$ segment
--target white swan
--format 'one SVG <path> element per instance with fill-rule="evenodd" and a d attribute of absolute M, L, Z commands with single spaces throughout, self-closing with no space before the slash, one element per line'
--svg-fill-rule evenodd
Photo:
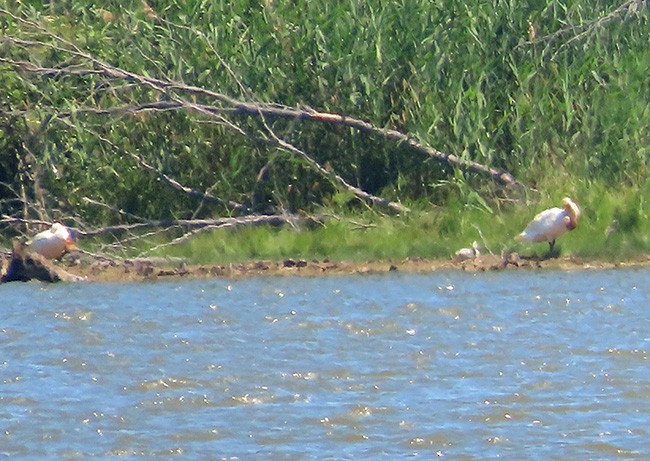
<path fill-rule="evenodd" d="M 66 253 L 77 249 L 71 232 L 67 227 L 59 223 L 54 223 L 49 230 L 37 234 L 29 241 L 26 244 L 28 250 L 39 254 L 48 259 L 59 259 Z"/>
<path fill-rule="evenodd" d="M 543 211 L 536 215 L 532 221 L 527 226 L 525 230 L 515 237 L 516 240 L 534 242 L 549 242 L 550 250 L 552 254 L 556 238 L 569 231 L 575 229 L 581 213 L 578 205 L 569 198 L 562 199 L 563 208 L 553 208 Z"/>

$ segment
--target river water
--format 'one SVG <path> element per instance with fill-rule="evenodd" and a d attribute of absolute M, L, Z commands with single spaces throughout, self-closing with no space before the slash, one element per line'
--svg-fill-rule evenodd
<path fill-rule="evenodd" d="M 339 276 L 319 278 L 281 277 L 118 284 L 106 283 L 55 284 L 17 283 L 0 285 L 0 456 L 15 458 L 86 459 L 96 457 L 220 459 L 390 459 L 446 457 L 450 459 L 650 459 L 650 272 L 649 268 L 575 272 L 527 271 L 472 274 L 460 272 Z"/>

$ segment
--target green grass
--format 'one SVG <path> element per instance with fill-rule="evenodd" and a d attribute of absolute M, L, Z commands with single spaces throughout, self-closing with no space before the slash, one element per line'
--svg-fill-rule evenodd
<path fill-rule="evenodd" d="M 544 254 L 549 247 L 545 244 L 516 243 L 513 239 L 538 212 L 549 207 L 558 206 L 563 195 L 571 195 L 581 205 L 582 215 L 577 229 L 557 239 L 563 255 L 616 261 L 634 259 L 650 253 L 650 185 L 639 191 L 631 189 L 608 190 L 585 183 L 577 185 L 575 191 L 542 198 L 529 205 L 504 206 L 493 212 L 475 207 L 435 208 L 425 209 L 421 207 L 401 216 L 387 216 L 369 212 L 349 214 L 328 219 L 322 226 L 309 229 L 275 228 L 265 226 L 214 231 L 197 237 L 190 242 L 163 250 L 162 254 L 187 257 L 193 263 L 226 263 L 265 259 L 278 261 L 287 258 L 350 260 L 385 260 L 411 257 L 434 258 L 449 258 L 460 248 L 469 246 L 475 239 L 482 247 L 484 253 L 501 254 L 505 249 L 527 254 Z"/>

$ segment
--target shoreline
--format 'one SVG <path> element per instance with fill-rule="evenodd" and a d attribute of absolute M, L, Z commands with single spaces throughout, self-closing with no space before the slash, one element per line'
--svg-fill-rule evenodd
<path fill-rule="evenodd" d="M 474 259 L 460 261 L 449 258 L 410 258 L 399 260 L 354 261 L 290 259 L 279 261 L 262 260 L 238 263 L 220 264 L 186 264 L 182 259 L 153 258 L 131 259 L 120 261 L 102 261 L 83 259 L 77 255 L 66 256 L 62 261 L 50 264 L 53 269 L 65 275 L 62 279 L 96 282 L 132 282 L 162 280 L 202 279 L 218 278 L 225 279 L 237 279 L 264 276 L 303 276 L 308 277 L 349 275 L 356 274 L 378 274 L 391 272 L 414 273 L 428 273 L 444 271 L 456 271 L 479 272 L 525 270 L 559 270 L 564 271 L 646 267 L 650 266 L 650 255 L 644 255 L 634 260 L 609 261 L 568 256 L 549 259 L 526 257 L 513 253 L 504 257 L 495 255 L 482 255 Z M 3 256 L 2 261 L 2 269 L 6 270 L 11 257 Z"/>

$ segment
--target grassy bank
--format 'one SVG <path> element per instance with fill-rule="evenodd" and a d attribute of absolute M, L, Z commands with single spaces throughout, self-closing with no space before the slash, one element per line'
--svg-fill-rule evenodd
<path fill-rule="evenodd" d="M 106 1 L 100 7 L 86 0 L 26 3 L 7 0 L 0 3 L 3 39 L 0 105 L 0 213 L 23 220 L 63 220 L 84 229 L 152 220 L 225 217 L 244 209 L 256 213 L 296 212 L 331 216 L 323 226 L 307 230 L 250 228 L 203 235 L 186 244 L 159 250 L 205 262 L 294 257 L 362 258 L 446 257 L 476 239 L 495 254 L 514 245 L 512 238 L 539 210 L 557 205 L 565 194 L 575 199 L 584 210 L 578 229 L 561 239 L 562 251 L 587 257 L 627 258 L 648 251 L 650 132 L 650 55 L 647 51 L 649 17 L 647 3 L 571 0 L 529 3 L 495 0 L 470 4 L 454 1 L 377 2 L 309 0 L 292 2 Z M 252 103 L 309 108 L 360 118 L 376 127 L 393 129 L 450 155 L 509 171 L 525 186 L 519 191 L 506 190 L 490 178 L 449 165 L 377 135 L 335 125 L 286 118 L 245 115 L 222 101 L 229 98 Z M 407 204 L 414 211 L 389 218 L 383 209 L 368 210 L 321 171 L 275 142 L 275 137 L 301 150 L 326 172 L 334 172 L 351 185 L 378 196 Z M 164 242 L 144 239 L 135 252 Z M 184 109 L 171 109 L 164 104 L 181 101 Z M 213 111 L 196 111 L 197 103 L 212 107 Z M 222 99 L 186 87 L 219 93 Z M 12 223 L 0 232 L 16 233 Z M 514 249 L 540 251 L 540 245 Z"/>
<path fill-rule="evenodd" d="M 468 247 L 475 239 L 481 246 L 484 253 L 500 254 L 507 249 L 527 255 L 544 255 L 548 249 L 548 244 L 530 244 L 515 242 L 513 238 L 537 212 L 545 208 L 559 205 L 562 194 L 552 197 L 547 197 L 529 206 L 506 204 L 490 210 L 456 203 L 446 207 L 417 206 L 409 213 L 398 216 L 379 215 L 373 212 L 325 212 L 326 220 L 323 224 L 305 229 L 259 227 L 231 230 L 219 230 L 200 236 L 185 244 L 160 250 L 159 255 L 188 257 L 190 262 L 202 264 L 240 262 L 255 260 L 270 260 L 277 261 L 288 258 L 347 260 L 358 261 L 415 258 L 450 258 L 459 248 Z M 574 191 L 573 197 L 580 201 L 583 214 L 577 229 L 562 236 L 557 242 L 563 256 L 571 255 L 582 258 L 615 261 L 637 260 L 650 256 L 650 186 L 646 185 L 641 196 L 633 189 L 615 191 L 594 187 Z"/>

